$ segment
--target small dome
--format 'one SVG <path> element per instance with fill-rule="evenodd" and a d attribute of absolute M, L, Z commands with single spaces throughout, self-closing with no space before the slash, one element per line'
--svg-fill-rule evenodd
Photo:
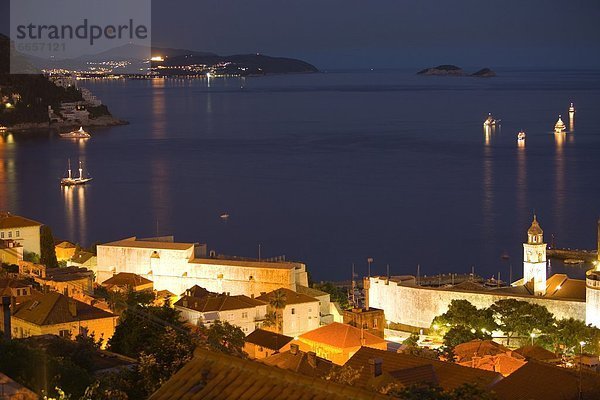
<path fill-rule="evenodd" d="M 536 215 L 534 215 L 532 223 L 529 229 L 528 230 L 528 235 L 539 235 L 543 234 L 543 231 L 540 226 L 537 220 Z"/>

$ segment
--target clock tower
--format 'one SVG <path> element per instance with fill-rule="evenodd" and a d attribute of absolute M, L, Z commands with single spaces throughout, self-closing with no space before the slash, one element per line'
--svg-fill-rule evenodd
<path fill-rule="evenodd" d="M 527 242 L 523 244 L 524 252 L 524 276 L 523 283 L 537 296 L 542 296 L 546 294 L 546 276 L 547 258 L 546 256 L 547 244 L 543 242 L 543 231 L 540 226 L 535 215 L 534 215 L 532 223 L 527 233 L 528 237 Z"/>

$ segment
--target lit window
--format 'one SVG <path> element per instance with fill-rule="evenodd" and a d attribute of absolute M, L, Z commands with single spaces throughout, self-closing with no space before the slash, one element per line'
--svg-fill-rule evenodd
<path fill-rule="evenodd" d="M 292 315 L 295 314 L 295 308 L 293 308 L 292 307 L 291 312 Z"/>
<path fill-rule="evenodd" d="M 9 231 L 8 234 L 8 238 L 12 238 L 12 231 Z"/>
<path fill-rule="evenodd" d="M 242 312 L 242 317 L 243 319 L 247 319 L 248 317 L 248 312 Z"/>
<path fill-rule="evenodd" d="M 16 231 L 15 233 L 15 237 L 17 237 L 17 239 L 20 235 L 20 231 Z"/>
<path fill-rule="evenodd" d="M 5 233 L 4 232 L 0 232 L 0 238 L 2 238 L 3 239 L 5 235 Z"/>

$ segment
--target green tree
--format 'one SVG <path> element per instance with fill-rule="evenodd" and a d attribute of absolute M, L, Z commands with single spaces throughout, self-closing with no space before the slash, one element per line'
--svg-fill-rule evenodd
<path fill-rule="evenodd" d="M 585 325 L 583 321 L 570 318 L 556 321 L 549 335 L 553 351 L 558 352 L 562 352 L 568 354 L 577 354 L 580 350 L 580 342 L 585 342 L 585 351 L 595 354 L 599 354 L 600 334 L 600 330 L 589 325 Z"/>
<path fill-rule="evenodd" d="M 41 251 L 40 258 L 40 263 L 47 267 L 52 268 L 58 267 L 58 264 L 55 251 L 54 239 L 52 233 L 51 228 L 46 225 L 42 225 L 40 229 L 40 247 Z"/>
<path fill-rule="evenodd" d="M 133 306 L 124 310 L 120 318 L 120 322 L 108 343 L 110 350 L 125 355 L 135 358 L 143 352 L 150 354 L 153 349 L 162 345 L 161 339 L 167 326 L 172 327 L 181 337 L 189 337 L 190 334 L 188 329 L 184 327 L 183 323 L 180 319 L 180 312 L 169 307 L 139 306 Z"/>
<path fill-rule="evenodd" d="M 490 308 L 493 313 L 494 317 L 498 322 L 499 329 L 502 330 L 507 337 L 507 344 L 510 344 L 510 339 L 516 335 L 524 337 L 528 340 L 531 333 L 534 332 L 539 335 L 545 335 L 551 330 L 554 324 L 554 316 L 543 306 L 513 299 L 506 299 L 495 302 Z"/>
<path fill-rule="evenodd" d="M 273 291 L 269 299 L 269 305 L 273 308 L 275 313 L 276 327 L 277 332 L 282 333 L 282 328 L 283 323 L 281 320 L 281 311 L 285 308 L 287 300 L 285 292 L 280 289 L 276 289 L 278 290 Z"/>
<path fill-rule="evenodd" d="M 363 367 L 356 369 L 348 365 L 340 366 L 334 365 L 331 369 L 328 374 L 321 378 L 325 380 L 337 383 L 346 385 L 353 386 L 355 382 L 359 379 L 363 369 Z"/>
<path fill-rule="evenodd" d="M 339 304 L 342 310 L 348 309 L 349 305 L 348 299 L 348 295 L 346 290 L 342 288 L 337 286 L 330 282 L 323 282 L 312 285 L 313 288 L 330 294 L 330 300 Z"/>
<path fill-rule="evenodd" d="M 449 360 L 453 360 L 453 350 L 457 345 L 474 340 L 491 340 L 491 332 L 484 332 L 471 328 L 459 325 L 451 328 L 446 332 L 443 338 L 445 356 Z"/>
<path fill-rule="evenodd" d="M 199 328 L 199 336 L 196 342 L 201 346 L 210 350 L 240 357 L 245 357 L 246 355 L 243 350 L 244 344 L 245 334 L 240 328 L 225 321 L 224 322 L 217 320 L 209 326 L 201 325 Z"/>
<path fill-rule="evenodd" d="M 434 318 L 432 325 L 433 330 L 443 335 L 445 332 L 454 327 L 463 327 L 469 330 L 473 329 L 482 332 L 493 332 L 497 327 L 492 311 L 486 308 L 482 309 L 478 309 L 467 300 L 452 300 L 447 311 L 443 314 Z"/>
<path fill-rule="evenodd" d="M 147 394 L 151 394 L 155 391 L 184 365 L 190 360 L 192 356 L 193 346 L 191 341 L 185 340 L 171 327 L 166 327 L 164 332 L 160 337 L 161 345 L 140 354 L 138 370 L 141 378 L 142 384 Z"/>

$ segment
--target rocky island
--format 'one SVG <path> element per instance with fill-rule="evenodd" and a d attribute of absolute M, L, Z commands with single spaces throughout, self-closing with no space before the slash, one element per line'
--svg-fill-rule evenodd
<path fill-rule="evenodd" d="M 451 76 L 464 76 L 464 71 L 459 66 L 452 65 L 446 64 L 448 65 L 440 65 L 436 67 L 428 68 L 422 70 L 417 73 L 419 75 L 429 75 L 446 76 L 450 75 Z"/>
<path fill-rule="evenodd" d="M 483 68 L 476 72 L 471 74 L 467 74 L 462 68 L 455 65 L 448 64 L 444 64 L 436 67 L 427 68 L 422 70 L 417 73 L 418 75 L 435 76 L 461 76 L 484 77 L 493 77 L 497 74 L 489 68 Z"/>

